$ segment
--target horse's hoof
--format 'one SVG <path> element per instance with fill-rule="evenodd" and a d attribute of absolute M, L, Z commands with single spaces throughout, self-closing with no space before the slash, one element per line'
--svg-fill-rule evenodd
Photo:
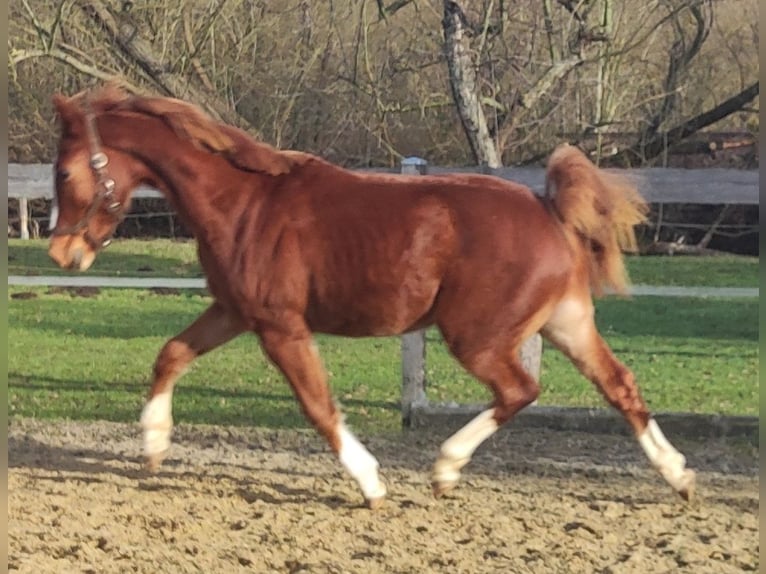
<path fill-rule="evenodd" d="M 686 501 L 688 502 L 692 500 L 694 496 L 696 481 L 695 472 L 690 469 L 685 470 L 682 478 L 680 482 L 680 486 L 677 490 L 678 494 Z"/>
<path fill-rule="evenodd" d="M 378 497 L 370 498 L 365 500 L 368 509 L 374 511 L 380 509 L 383 505 L 385 501 L 385 496 L 380 496 Z"/>
<path fill-rule="evenodd" d="M 432 483 L 432 491 L 435 498 L 438 499 L 455 488 L 457 482 L 436 482 L 436 481 Z"/>
<path fill-rule="evenodd" d="M 165 458 L 167 451 L 166 451 L 145 456 L 145 467 L 149 472 L 154 473 L 158 472 L 161 465 Z"/>

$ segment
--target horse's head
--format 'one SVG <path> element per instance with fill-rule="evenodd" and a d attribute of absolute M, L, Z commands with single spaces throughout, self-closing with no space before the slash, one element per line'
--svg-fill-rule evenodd
<path fill-rule="evenodd" d="M 225 157 L 234 169 L 276 177 L 285 174 L 299 161 L 294 154 L 282 153 L 265 144 L 255 141 L 242 130 L 220 124 L 194 105 L 172 98 L 134 96 L 111 84 L 96 91 L 68 98 L 58 95 L 52 99 L 62 126 L 55 171 L 55 197 L 58 207 L 58 218 L 50 240 L 49 255 L 61 267 L 84 271 L 90 267 L 100 249 L 108 243 L 127 210 L 133 189 L 143 183 L 167 190 L 167 180 L 161 180 L 156 170 L 161 163 L 163 175 L 177 170 L 180 164 L 165 154 L 172 149 L 184 157 L 185 179 L 196 179 L 193 174 L 203 172 L 209 178 L 212 167 L 208 159 L 214 156 Z"/>
<path fill-rule="evenodd" d="M 61 133 L 55 169 L 55 198 L 58 208 L 58 218 L 53 229 L 48 252 L 51 258 L 61 267 L 84 271 L 90 267 L 100 249 L 107 245 L 128 207 L 131 193 L 143 178 L 141 172 L 147 169 L 130 155 L 115 149 L 102 141 L 96 125 L 96 114 L 83 96 L 68 98 L 57 95 L 52 99 L 61 123 Z"/>

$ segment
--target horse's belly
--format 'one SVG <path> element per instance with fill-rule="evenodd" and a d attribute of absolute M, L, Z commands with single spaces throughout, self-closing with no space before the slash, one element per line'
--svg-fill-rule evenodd
<path fill-rule="evenodd" d="M 430 322 L 429 316 L 439 289 L 440 278 L 435 276 L 426 281 L 421 276 L 417 282 L 405 282 L 396 287 L 382 283 L 372 286 L 363 291 L 334 292 L 330 297 L 312 297 L 306 310 L 306 319 L 309 326 L 313 331 L 346 336 L 384 336 L 397 335 L 419 327 Z"/>
<path fill-rule="evenodd" d="M 327 243 L 326 257 L 318 257 L 311 274 L 311 290 L 306 316 L 309 325 L 316 331 L 350 336 L 379 336 L 394 335 L 411 330 L 427 321 L 445 273 L 455 253 L 457 241 L 449 210 L 435 198 L 424 197 L 415 205 L 410 207 L 397 222 L 397 228 L 385 227 L 383 218 L 371 229 L 362 229 L 350 225 Z"/>

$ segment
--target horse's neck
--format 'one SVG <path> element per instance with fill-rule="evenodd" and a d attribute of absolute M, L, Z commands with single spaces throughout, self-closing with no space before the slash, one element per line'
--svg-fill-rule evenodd
<path fill-rule="evenodd" d="M 163 177 L 164 194 L 177 211 L 181 221 L 192 233 L 197 241 L 209 251 L 216 254 L 221 247 L 227 252 L 231 243 L 237 239 L 232 236 L 236 233 L 236 222 L 247 206 L 247 211 L 253 216 L 259 204 L 260 185 L 244 174 L 233 185 L 230 173 L 221 178 L 216 177 L 215 170 L 211 169 L 198 176 L 173 175 Z"/>
<path fill-rule="evenodd" d="M 230 232 L 232 217 L 241 206 L 242 197 L 236 194 L 247 194 L 251 203 L 257 203 L 258 186 L 245 184 L 252 178 L 237 176 L 225 160 L 194 148 L 190 142 L 179 139 L 168 141 L 167 132 L 152 122 L 135 121 L 131 123 L 123 123 L 119 132 L 111 142 L 107 140 L 108 132 L 104 139 L 107 145 L 112 144 L 139 159 L 146 165 L 151 175 L 143 182 L 160 190 L 177 211 L 181 220 L 197 239 L 211 246 Z"/>

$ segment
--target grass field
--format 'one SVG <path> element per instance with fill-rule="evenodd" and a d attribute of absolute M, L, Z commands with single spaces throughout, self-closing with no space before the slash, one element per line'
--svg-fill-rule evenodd
<path fill-rule="evenodd" d="M 103 289 L 90 297 L 76 296 L 72 290 L 40 288 L 9 288 L 9 414 L 35 417 L 135 421 L 139 415 L 155 356 L 164 342 L 196 317 L 211 302 L 205 294 L 193 291 L 162 295 L 147 290 Z M 607 299 L 598 302 L 597 317 L 601 330 L 620 358 L 632 368 L 650 406 L 654 411 L 674 411 L 758 414 L 758 301 L 754 299 L 702 299 L 642 297 L 631 300 Z M 265 360 L 253 336 L 244 336 L 200 359 L 179 383 L 173 407 L 177 422 L 292 427 L 305 425 L 295 402 L 278 372 Z M 317 338 L 336 395 L 354 427 L 371 433 L 399 428 L 400 364 L 398 339 L 344 339 L 322 336 Z M 485 402 L 488 396 L 483 387 L 463 371 L 446 352 L 435 330 L 429 333 L 427 370 L 430 399 L 463 403 Z M 555 351 L 544 352 L 541 404 L 603 406 L 600 395 Z"/>
<path fill-rule="evenodd" d="M 627 258 L 627 265 L 632 281 L 637 284 L 730 287 L 757 287 L 759 283 L 758 276 L 758 258 L 737 256 L 703 257 L 634 256 Z M 114 275 L 148 277 L 201 277 L 202 273 L 197 263 L 195 245 L 192 241 L 150 240 L 117 240 L 107 249 L 101 253 L 88 274 L 104 276 Z M 9 275 L 58 275 L 75 273 L 59 270 L 47 256 L 47 242 L 43 240 L 24 241 L 16 239 L 9 239 Z"/>
<path fill-rule="evenodd" d="M 197 261 L 196 246 L 193 241 L 175 241 L 164 239 L 152 240 L 116 240 L 106 249 L 100 253 L 92 268 L 88 271 L 88 275 L 107 276 L 120 275 L 134 277 L 202 277 L 202 272 Z M 47 255 L 47 240 L 29 240 L 9 239 L 9 254 L 8 271 L 10 275 L 74 275 L 79 273 L 60 269 Z"/>

